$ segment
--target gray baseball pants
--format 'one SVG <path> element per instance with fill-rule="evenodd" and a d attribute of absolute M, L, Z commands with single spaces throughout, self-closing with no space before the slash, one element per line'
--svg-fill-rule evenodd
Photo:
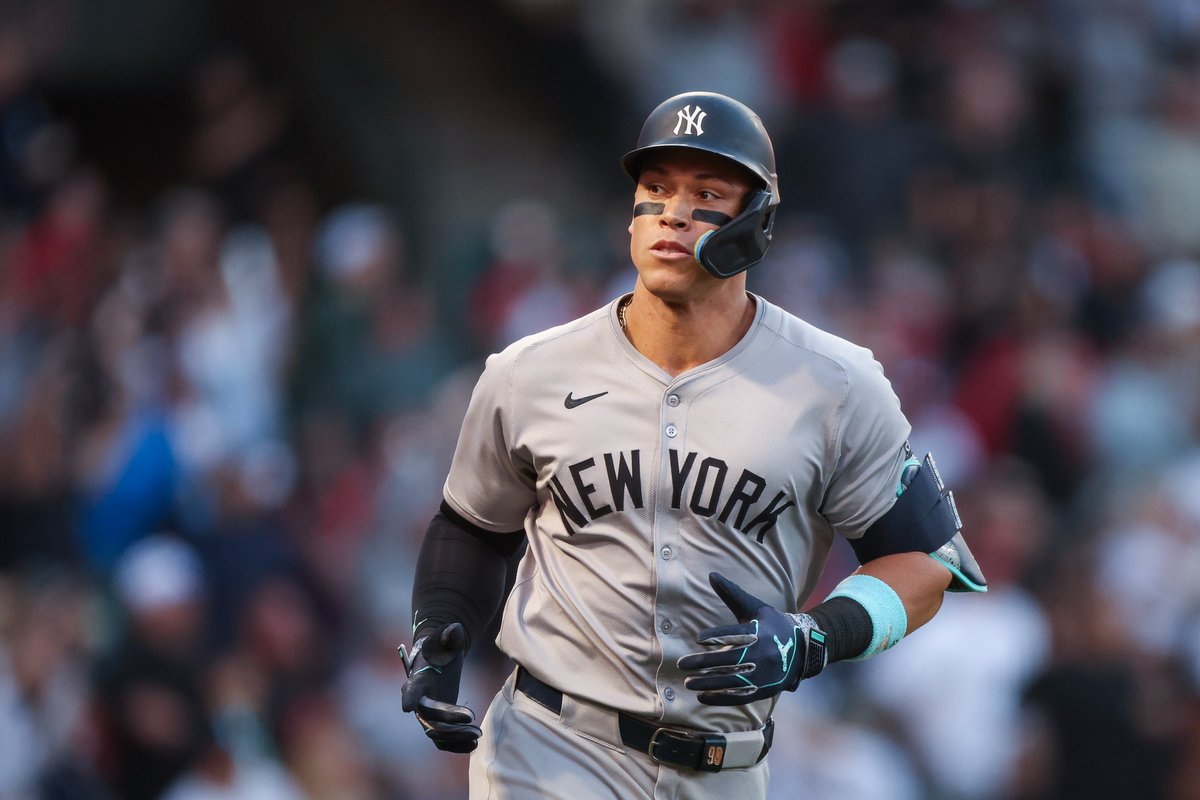
<path fill-rule="evenodd" d="M 698 800 L 752 800 L 766 796 L 769 773 L 766 760 L 750 768 L 709 773 L 658 764 L 643 753 L 630 751 L 621 744 L 615 712 L 565 696 L 561 713 L 556 714 L 515 689 L 515 673 L 508 678 L 483 718 L 481 743 L 470 759 L 470 800 Z"/>

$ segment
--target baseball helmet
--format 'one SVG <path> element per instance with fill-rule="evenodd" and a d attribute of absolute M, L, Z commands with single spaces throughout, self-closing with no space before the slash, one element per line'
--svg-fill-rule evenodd
<path fill-rule="evenodd" d="M 779 191 L 772 143 L 759 116 L 737 100 L 713 92 L 688 92 L 669 98 L 652 111 L 643 126 L 635 149 L 625 154 L 621 160 L 623 168 L 636 182 L 644 158 L 648 153 L 669 148 L 684 148 L 708 152 L 732 161 L 747 171 L 758 184 L 757 191 L 752 192 L 741 214 L 714 231 L 707 232 L 696 243 L 695 258 L 709 272 L 719 278 L 732 277 L 761 261 L 771 241 L 775 212 L 779 202 Z"/>

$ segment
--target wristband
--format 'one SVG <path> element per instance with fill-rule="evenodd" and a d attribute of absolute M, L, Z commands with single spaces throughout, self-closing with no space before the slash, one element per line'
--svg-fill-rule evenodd
<path fill-rule="evenodd" d="M 870 643 L 863 652 L 848 660 L 862 660 L 875 655 L 893 646 L 903 638 L 907 629 L 907 616 L 903 603 L 895 591 L 885 582 L 869 575 L 857 574 L 848 577 L 838 584 L 827 600 L 834 597 L 846 597 L 857 601 L 866 611 L 872 622 L 872 637 Z"/>

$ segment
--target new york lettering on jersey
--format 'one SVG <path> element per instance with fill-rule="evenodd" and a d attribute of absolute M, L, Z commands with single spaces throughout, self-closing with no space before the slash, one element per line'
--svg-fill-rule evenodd
<path fill-rule="evenodd" d="M 670 467 L 669 507 L 676 512 L 686 507 L 698 517 L 713 518 L 745 534 L 753 535 L 761 545 L 782 514 L 796 502 L 785 489 L 767 492 L 768 480 L 747 468 L 732 468 L 724 459 L 668 448 L 667 455 Z M 641 510 L 649 493 L 642 482 L 642 450 L 634 449 L 628 452 L 606 453 L 574 462 L 550 478 L 548 487 L 565 529 L 572 536 L 590 523 L 626 508 Z M 597 500 L 598 482 L 606 482 L 612 503 Z"/>

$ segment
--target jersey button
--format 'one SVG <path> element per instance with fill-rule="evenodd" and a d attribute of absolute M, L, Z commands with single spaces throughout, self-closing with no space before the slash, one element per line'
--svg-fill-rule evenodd
<path fill-rule="evenodd" d="M 672 549 L 668 546 L 661 547 L 660 554 L 663 560 L 668 560 L 672 557 L 673 553 Z"/>
<path fill-rule="evenodd" d="M 675 394 L 670 394 L 666 399 L 667 404 L 671 407 L 677 407 L 681 401 L 679 396 Z"/>
<path fill-rule="evenodd" d="M 672 621 L 668 619 L 664 619 L 661 623 L 660 628 L 664 633 L 669 633 L 673 629 L 673 625 Z"/>
<path fill-rule="evenodd" d="M 670 438 L 675 438 L 678 432 L 677 427 L 673 424 L 668 424 L 665 430 L 666 435 Z"/>
<path fill-rule="evenodd" d="M 668 701 L 673 701 L 675 698 L 675 691 L 669 687 L 664 690 L 663 694 L 664 698 Z"/>

